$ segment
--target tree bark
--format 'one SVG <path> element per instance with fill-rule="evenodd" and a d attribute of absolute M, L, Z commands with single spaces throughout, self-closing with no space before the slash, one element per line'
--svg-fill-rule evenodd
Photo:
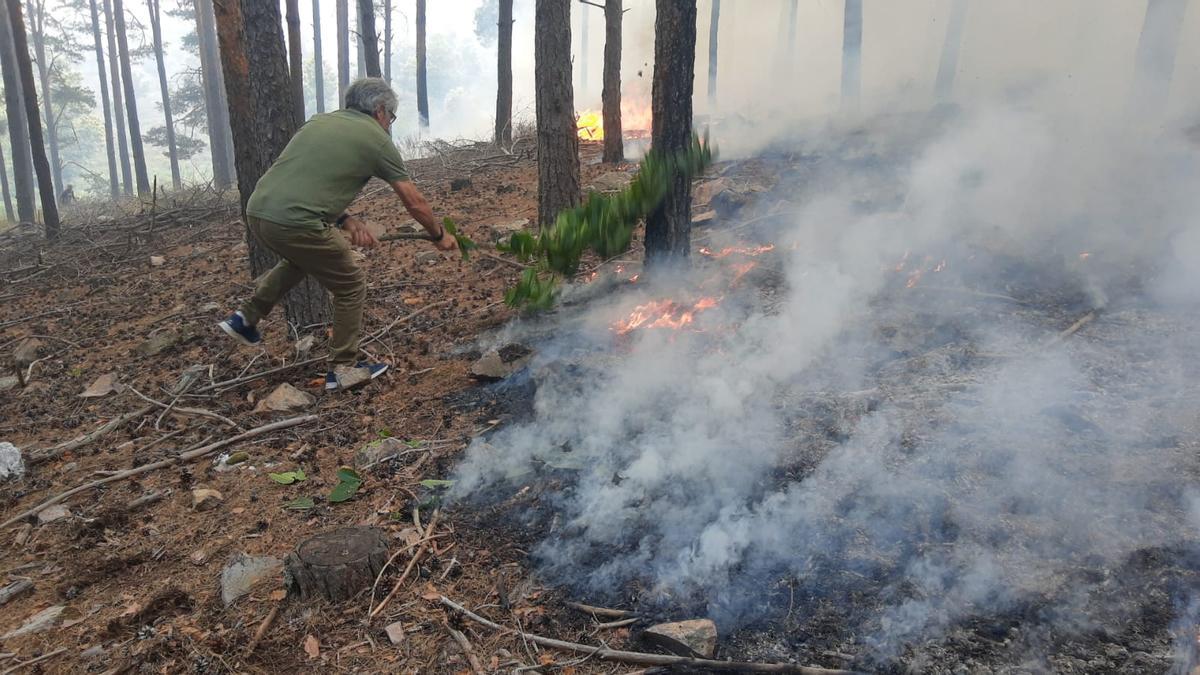
<path fill-rule="evenodd" d="M 968 4 L 968 0 L 953 0 L 952 6 L 940 60 L 935 86 L 935 96 L 938 101 L 948 101 L 952 95 L 954 82 L 958 66 L 958 62 Z"/>
<path fill-rule="evenodd" d="M 13 172 L 13 185 L 15 190 L 17 219 L 22 222 L 33 222 L 36 216 L 36 197 L 34 171 L 31 154 L 30 140 L 16 52 L 14 48 L 7 2 L 0 2 L 0 70 L 5 90 L 5 110 L 8 123 Z"/>
<path fill-rule="evenodd" d="M 311 537 L 300 543 L 285 561 L 286 578 L 289 590 L 297 592 L 303 598 L 321 597 L 332 602 L 343 602 L 370 588 L 388 560 L 387 539 L 379 529 L 367 527 L 345 527 Z"/>
<path fill-rule="evenodd" d="M 710 108 L 715 107 L 717 94 L 718 54 L 719 21 L 721 0 L 712 0 L 709 31 L 708 70 L 708 82 L 707 97 Z"/>
<path fill-rule="evenodd" d="M 508 148 L 512 143 L 512 31 L 513 27 L 512 8 L 513 0 L 499 0 L 497 71 L 497 96 L 494 141 L 497 145 Z"/>
<path fill-rule="evenodd" d="M 7 171 L 5 164 L 5 160 L 2 146 L 0 146 L 0 192 L 2 192 L 6 218 L 9 222 L 13 222 L 15 218 Z"/>
<path fill-rule="evenodd" d="M 314 85 L 316 104 L 316 111 L 319 115 L 325 112 L 325 100 L 321 29 L 320 18 L 320 0 L 312 0 L 313 28 L 314 56 Z"/>
<path fill-rule="evenodd" d="M 113 0 L 113 7 L 126 109 L 137 191 L 140 196 L 150 192 L 150 183 L 148 177 L 143 144 L 140 132 L 140 126 L 127 39 L 123 6 L 123 0 Z"/>
<path fill-rule="evenodd" d="M 20 0 L 5 0 L 8 8 L 8 16 L 11 27 L 13 49 L 20 81 L 26 120 L 31 122 L 27 125 L 33 165 L 36 173 L 47 239 L 53 241 L 59 237 L 60 229 L 59 217 L 51 171 L 40 124 L 33 123 L 39 116 L 36 86 L 29 51 L 29 47 L 24 25 Z"/>
<path fill-rule="evenodd" d="M 172 176 L 173 189 L 179 190 L 182 186 L 171 104 L 163 52 L 161 34 L 161 20 L 159 0 L 147 0 L 152 31 L 152 36 L 159 79 L 166 134 L 168 145 L 168 154 Z"/>
<path fill-rule="evenodd" d="M 298 4 L 299 0 L 286 0 L 286 18 L 288 30 L 288 47 L 290 78 L 290 87 L 293 111 L 297 128 L 304 123 L 305 119 L 303 64 L 301 38 L 301 28 Z"/>
<path fill-rule="evenodd" d="M 345 101 L 344 95 L 350 79 L 349 50 L 349 23 L 348 0 L 335 0 L 336 12 L 337 56 L 338 86 L 338 95 L 339 107 L 344 107 Z"/>
<path fill-rule="evenodd" d="M 656 7 L 654 79 L 652 85 L 652 151 L 668 156 L 685 152 L 690 148 L 692 129 L 692 104 L 697 12 L 695 0 L 657 0 Z M 678 172 L 672 179 L 669 189 L 662 203 L 647 219 L 645 248 L 645 264 L 651 268 L 686 264 L 690 252 L 690 234 L 691 180 L 685 173 Z"/>
<path fill-rule="evenodd" d="M 1136 52 L 1134 82 L 1131 92 L 1130 113 L 1135 116 L 1151 115 L 1159 117 L 1167 107 L 1177 54 L 1181 30 L 1187 10 L 1188 0 L 1149 0 L 1145 13 L 1143 26 Z"/>
<path fill-rule="evenodd" d="M 416 31 L 417 99 L 420 129 L 428 130 L 430 123 L 427 83 L 426 19 L 426 0 L 416 0 Z"/>
<path fill-rule="evenodd" d="M 244 217 L 246 204 L 258 181 L 282 151 L 296 129 L 288 82 L 288 68 L 278 3 L 255 0 L 223 0 L 215 4 L 216 24 L 227 91 L 242 212 Z M 284 299 L 284 308 L 289 321 L 301 328 L 327 322 L 330 316 L 328 300 L 324 291 L 310 276 Z M 277 257 L 247 232 L 251 272 L 256 277 L 266 272 L 276 263 Z"/>
<path fill-rule="evenodd" d="M 358 14 L 359 40 L 362 47 L 361 54 L 365 61 L 365 71 L 367 76 L 377 78 L 382 77 L 377 33 L 375 29 L 375 22 L 374 5 L 372 0 L 357 0 Z"/>
<path fill-rule="evenodd" d="M 623 127 L 621 113 L 621 69 L 623 4 L 622 0 L 607 0 L 605 6 L 605 35 L 602 104 L 604 135 L 603 162 L 616 163 L 624 161 Z"/>
<path fill-rule="evenodd" d="M 383 77 L 390 85 L 392 77 L 392 0 L 384 0 L 383 4 L 384 10 L 384 48 Z"/>
<path fill-rule="evenodd" d="M 51 69 L 45 53 L 45 11 L 44 0 L 27 0 L 26 5 L 28 16 L 28 37 L 32 39 L 41 91 L 41 98 L 44 128 L 54 187 L 56 195 L 64 189 L 57 131 L 57 117 L 54 113 L 54 107 L 51 95 Z"/>
<path fill-rule="evenodd" d="M 844 34 L 841 91 L 843 109 L 847 111 L 857 111 L 859 103 L 861 90 L 861 59 L 863 16 L 862 0 L 844 0 Z"/>
<path fill-rule="evenodd" d="M 217 41 L 212 0 L 196 0 L 195 7 L 201 64 L 202 82 L 204 87 L 207 123 L 214 185 L 217 189 L 224 190 L 232 186 L 235 174 L 233 163 L 231 132 L 224 92 L 224 84 Z"/>
<path fill-rule="evenodd" d="M 113 112 L 117 135 L 117 145 L 122 177 L 122 193 L 130 196 L 133 192 L 133 174 L 129 154 L 125 123 L 125 117 L 116 34 L 110 0 L 103 0 L 103 10 L 105 15 L 110 76 L 112 91 Z"/>
<path fill-rule="evenodd" d="M 96 0 L 89 0 L 92 23 L 94 46 L 96 56 L 97 70 L 104 121 L 106 153 L 110 180 L 110 198 L 115 201 L 120 195 L 120 177 L 118 171 L 114 141 L 114 133 L 108 86 L 108 79 L 105 66 L 98 8 Z"/>
<path fill-rule="evenodd" d="M 367 76 L 365 64 L 365 56 L 364 43 L 362 37 L 361 23 L 357 8 L 357 0 L 356 0 L 354 41 L 356 48 L 356 78 L 362 78 Z"/>
<path fill-rule="evenodd" d="M 578 205 L 580 198 L 580 174 L 577 132 L 573 98 L 571 52 L 570 0 L 535 0 L 535 77 L 538 154 L 538 220 L 542 227 L 552 226 L 560 211 Z"/>

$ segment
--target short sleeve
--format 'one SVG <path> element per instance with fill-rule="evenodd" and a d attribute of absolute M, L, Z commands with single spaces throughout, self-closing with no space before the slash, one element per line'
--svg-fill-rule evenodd
<path fill-rule="evenodd" d="M 383 142 L 375 172 L 375 176 L 387 182 L 406 181 L 410 179 L 402 158 L 398 150 L 389 137 Z"/>

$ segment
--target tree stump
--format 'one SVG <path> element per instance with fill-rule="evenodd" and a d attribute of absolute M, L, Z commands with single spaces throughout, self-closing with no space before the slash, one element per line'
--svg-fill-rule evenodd
<path fill-rule="evenodd" d="M 371 587 L 388 559 L 386 536 L 379 529 L 367 527 L 347 527 L 320 534 L 301 542 L 285 561 L 285 577 L 289 591 L 306 598 L 321 596 L 333 602 L 344 601 Z"/>

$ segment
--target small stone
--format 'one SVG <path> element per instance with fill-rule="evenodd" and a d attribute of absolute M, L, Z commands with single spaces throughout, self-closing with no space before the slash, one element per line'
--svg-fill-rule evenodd
<path fill-rule="evenodd" d="M 38 358 L 42 344 L 40 340 L 36 338 L 27 338 L 21 342 L 13 352 L 13 363 L 19 367 L 25 367 L 29 365 Z"/>
<path fill-rule="evenodd" d="M 229 456 L 225 458 L 224 464 L 230 466 L 243 463 L 249 460 L 249 454 L 244 451 L 239 451 L 229 455 Z"/>
<path fill-rule="evenodd" d="M 110 372 L 99 377 L 80 394 L 80 397 L 87 398 L 96 398 L 106 396 L 112 393 L 118 392 L 123 388 L 117 381 L 117 374 L 114 372 Z"/>
<path fill-rule="evenodd" d="M 592 189 L 601 192 L 619 192 L 626 189 L 632 181 L 632 176 L 626 172 L 618 171 L 610 171 L 596 177 L 591 183 Z"/>
<path fill-rule="evenodd" d="M 693 203 L 697 205 L 705 205 L 710 204 L 713 198 L 732 187 L 731 181 L 726 178 L 719 178 L 698 185 L 693 191 Z"/>
<path fill-rule="evenodd" d="M 68 508 L 60 504 L 55 504 L 39 511 L 37 515 L 39 525 L 44 525 L 65 518 L 70 517 L 71 514 Z"/>
<path fill-rule="evenodd" d="M 426 264 L 436 262 L 444 259 L 442 252 L 437 250 L 425 251 L 418 253 L 415 257 L 415 261 L 419 264 Z"/>
<path fill-rule="evenodd" d="M 395 622 L 386 626 L 384 629 L 390 641 L 394 645 L 398 645 L 404 643 L 405 634 L 405 630 L 400 622 Z"/>
<path fill-rule="evenodd" d="M 498 349 L 491 349 L 484 353 L 471 367 L 471 375 L 479 379 L 492 381 L 506 378 L 521 369 L 531 360 L 533 352 L 529 348 L 516 344 L 510 344 Z"/>
<path fill-rule="evenodd" d="M 57 626 L 67 607 L 60 605 L 55 605 L 42 610 L 31 617 L 20 627 L 4 635 L 0 639 L 6 640 L 22 636 L 44 632 Z"/>
<path fill-rule="evenodd" d="M 0 442 L 0 481 L 11 479 L 19 479 L 24 473 L 25 469 L 21 452 L 16 446 L 8 442 Z"/>
<path fill-rule="evenodd" d="M 317 339 L 314 335 L 307 335 L 296 342 L 295 347 L 298 357 L 302 358 L 308 354 L 313 348 L 316 345 Z"/>
<path fill-rule="evenodd" d="M 28 541 L 32 532 L 33 524 L 26 523 L 21 526 L 14 538 L 14 546 L 19 548 L 24 546 Z"/>
<path fill-rule="evenodd" d="M 355 455 L 354 464 L 356 468 L 364 468 L 397 456 L 411 449 L 403 442 L 398 439 L 389 437 L 368 443 Z"/>
<path fill-rule="evenodd" d="M 258 583 L 272 577 L 277 577 L 282 567 L 282 560 L 269 556 L 249 556 L 241 552 L 223 570 L 220 578 L 221 594 L 223 602 L 227 606 L 250 591 Z"/>
<path fill-rule="evenodd" d="M 0 391 L 7 391 L 16 388 L 20 383 L 19 379 L 14 375 L 8 376 L 0 377 Z"/>
<path fill-rule="evenodd" d="M 254 409 L 254 413 L 273 412 L 293 412 L 310 408 L 315 402 L 315 398 L 311 395 L 296 388 L 289 384 L 285 383 L 280 385 L 269 395 L 258 403 Z"/>
<path fill-rule="evenodd" d="M 199 566 L 204 564 L 211 558 L 211 553 L 204 549 L 198 549 L 189 554 L 189 560 L 195 565 Z"/>
<path fill-rule="evenodd" d="M 494 223 L 489 226 L 492 232 L 493 238 L 497 240 L 505 239 L 509 237 L 513 234 L 528 229 L 530 222 L 528 219 L 522 218 L 523 219 L 505 221 Z"/>
<path fill-rule="evenodd" d="M 213 509 L 223 501 L 223 496 L 219 491 L 205 488 L 197 488 L 192 490 L 192 509 L 199 511 L 205 511 Z"/>
<path fill-rule="evenodd" d="M 149 260 L 152 267 L 159 267 L 165 264 L 166 260 L 164 256 L 150 256 Z"/>
<path fill-rule="evenodd" d="M 201 307 L 201 311 L 207 313 L 220 311 L 222 308 L 221 304 L 214 302 L 210 302 L 205 304 Z"/>
<path fill-rule="evenodd" d="M 644 640 L 677 655 L 693 657 L 710 658 L 714 655 L 717 639 L 717 630 L 714 622 L 708 619 L 697 619 L 685 621 L 660 624 L 648 628 L 643 634 Z"/>
<path fill-rule="evenodd" d="M 81 658 L 89 660 L 95 659 L 105 656 L 105 649 L 100 645 L 95 645 L 84 650 L 80 654 Z"/>
<path fill-rule="evenodd" d="M 173 346 L 180 340 L 180 335 L 174 331 L 165 331 L 150 338 L 138 346 L 135 350 L 143 356 L 154 356 L 159 354 Z"/>

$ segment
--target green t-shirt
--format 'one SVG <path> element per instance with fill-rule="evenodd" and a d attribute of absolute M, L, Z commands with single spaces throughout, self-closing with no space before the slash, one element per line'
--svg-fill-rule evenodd
<path fill-rule="evenodd" d="M 279 157 L 258 182 L 247 204 L 247 214 L 285 226 L 318 229 L 337 218 L 349 205 L 372 176 L 390 182 L 409 179 L 400 154 L 386 131 L 371 117 L 358 111 L 343 109 L 332 113 L 315 115 L 297 131 Z"/>

